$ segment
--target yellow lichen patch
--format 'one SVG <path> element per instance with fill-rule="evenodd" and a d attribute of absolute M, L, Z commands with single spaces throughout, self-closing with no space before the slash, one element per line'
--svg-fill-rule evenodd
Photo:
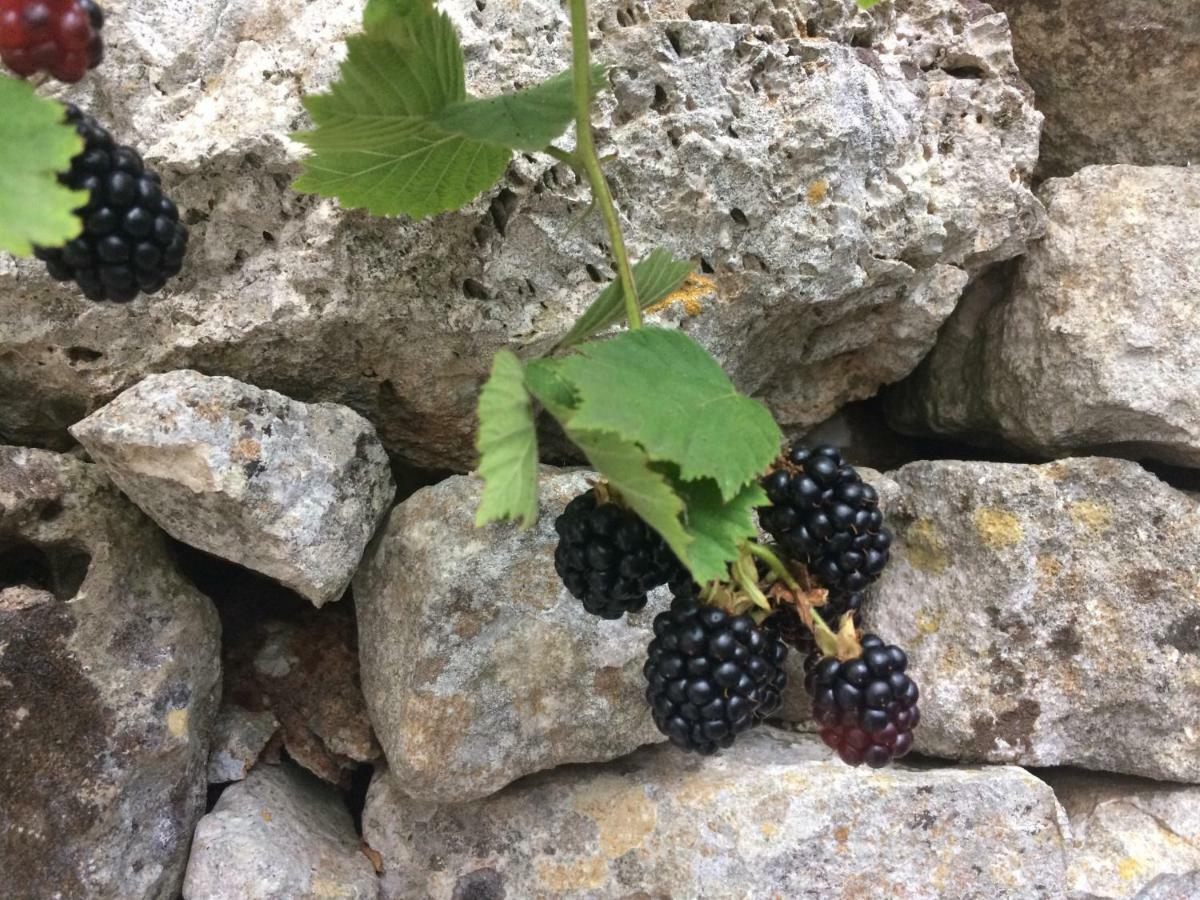
<path fill-rule="evenodd" d="M 573 806 L 581 813 L 593 819 L 597 827 L 599 848 L 605 859 L 612 860 L 641 845 L 647 836 L 652 833 L 657 823 L 658 806 L 646 796 L 643 786 L 635 784 L 627 785 L 618 777 L 601 777 L 576 792 L 573 799 Z"/>
<path fill-rule="evenodd" d="M 674 304 L 681 303 L 686 314 L 690 317 L 698 316 L 702 310 L 702 303 L 704 299 L 715 298 L 719 293 L 715 280 L 705 275 L 692 273 L 688 276 L 682 286 L 662 300 L 645 309 L 647 314 L 655 313 L 666 309 Z"/>
<path fill-rule="evenodd" d="M 919 613 L 916 618 L 916 625 L 919 632 L 924 635 L 931 635 L 937 633 L 940 629 L 942 622 L 942 615 L 940 611 L 936 613 Z"/>
<path fill-rule="evenodd" d="M 555 863 L 545 860 L 538 863 L 538 876 L 540 885 L 544 890 L 557 894 L 597 888 L 603 884 L 607 873 L 607 866 L 603 859 L 591 858 L 574 862 Z"/>
<path fill-rule="evenodd" d="M 977 532 L 985 545 L 995 550 L 1003 549 L 1014 546 L 1022 540 L 1024 533 L 1019 519 L 1011 513 L 1000 509 L 989 507 L 980 507 L 973 515 L 973 522 Z"/>
<path fill-rule="evenodd" d="M 1125 882 L 1131 882 L 1142 879 L 1147 871 L 1147 866 L 1140 860 L 1132 856 L 1127 856 L 1118 863 L 1118 875 L 1121 880 Z"/>
<path fill-rule="evenodd" d="M 933 522 L 927 519 L 918 519 L 904 534 L 906 549 L 904 557 L 913 568 L 933 574 L 943 574 L 950 566 L 950 560 L 943 540 Z"/>
<path fill-rule="evenodd" d="M 1112 528 L 1114 513 L 1110 506 L 1092 501 L 1080 501 L 1069 504 L 1068 511 L 1071 518 L 1077 525 L 1094 533 L 1102 533 Z"/>
<path fill-rule="evenodd" d="M 806 192 L 806 200 L 808 204 L 814 206 L 818 205 L 828 197 L 829 188 L 828 182 L 824 179 L 818 179 L 810 184 Z"/>
<path fill-rule="evenodd" d="M 188 728 L 189 714 L 187 708 L 170 710 L 167 714 L 166 718 L 166 722 L 168 730 L 173 737 L 180 738 L 186 737 Z"/>

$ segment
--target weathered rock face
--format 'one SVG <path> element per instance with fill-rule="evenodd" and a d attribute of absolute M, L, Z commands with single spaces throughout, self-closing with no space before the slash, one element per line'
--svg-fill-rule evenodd
<path fill-rule="evenodd" d="M 453 802 L 479 798 L 526 774 L 566 763 L 608 760 L 664 738 L 654 727 L 644 696 L 643 664 L 653 616 L 666 601 L 660 596 L 641 613 L 612 622 L 595 619 L 563 587 L 554 569 L 555 519 L 572 497 L 588 488 L 588 472 L 542 470 L 539 523 L 526 533 L 505 525 L 478 532 L 473 524 L 481 482 L 459 475 L 417 493 L 395 509 L 355 582 L 362 680 L 370 714 L 397 784 L 412 797 Z"/>
<path fill-rule="evenodd" d="M 1162 875 L 1155 878 L 1141 891 L 1137 895 L 1135 900 L 1191 900 L 1200 895 L 1200 871 L 1179 875 Z"/>
<path fill-rule="evenodd" d="M 1067 770 L 1049 770 L 1038 774 L 1052 786 L 1069 819 L 1071 838 L 1068 844 L 1068 887 L 1075 895 L 1122 900 L 1149 886 L 1159 876 L 1177 876 L 1200 870 L 1200 788 L 1115 776 L 1104 776 Z"/>
<path fill-rule="evenodd" d="M 371 863 L 361 850 L 349 812 L 335 790 L 293 766 L 259 766 L 243 781 L 224 790 L 214 809 L 199 822 L 183 890 L 185 900 L 267 900 L 285 897 L 306 900 L 335 897 L 350 900 L 376 900 L 379 882 Z"/>
<path fill-rule="evenodd" d="M 1200 312 L 1194 300 L 1200 290 L 1200 261 L 1193 250 L 1200 240 L 1200 172 L 1179 168 L 1090 167 L 1071 178 L 1047 181 L 1040 193 L 1051 217 L 1047 234 L 1021 261 L 1014 284 L 986 279 L 963 300 L 926 363 L 889 398 L 890 417 L 899 429 L 959 435 L 978 440 L 1000 439 L 1025 452 L 1053 457 L 1088 450 L 1200 467 L 1200 375 L 1194 362 L 1200 352 Z"/>
<path fill-rule="evenodd" d="M 668 747 L 651 748 L 604 767 L 570 767 L 532 777 L 486 800 L 472 804 L 439 806 L 407 800 L 386 773 L 373 782 L 364 819 L 364 838 L 384 858 L 383 896 L 391 900 L 434 897 L 535 897 L 592 898 L 647 896 L 732 898 L 753 897 L 902 896 L 908 898 L 1046 898 L 1063 896 L 1063 856 L 1053 795 L 1045 784 L 1016 768 L 929 769 L 900 766 L 881 776 L 833 762 L 819 740 L 760 729 L 718 757 L 701 760 Z"/>
<path fill-rule="evenodd" d="M 1033 85 L 1039 110 L 1047 116 L 1038 169 L 1047 176 L 1068 175 L 1087 165 L 1115 163 L 1185 165 L 1199 161 L 1196 136 L 1200 129 L 1200 21 L 1192 5 L 1154 0 L 993 0 L 991 5 L 1006 13 L 1011 24 L 1014 51 L 1021 73 Z"/>
<path fill-rule="evenodd" d="M 270 710 L 247 710 L 233 701 L 222 702 L 213 730 L 206 777 L 211 785 L 241 780 L 247 776 L 279 728 L 279 722 Z"/>
<path fill-rule="evenodd" d="M 918 750 L 941 757 L 1043 766 L 1068 765 L 1177 781 L 1200 782 L 1200 612 L 1193 601 L 1200 589 L 1199 503 L 1129 462 L 1107 459 L 1073 459 L 1042 466 L 947 462 L 912 463 L 879 483 L 897 539 L 892 561 L 865 607 L 865 625 L 909 651 L 912 671 L 922 690 L 922 722 L 915 735 Z"/>
<path fill-rule="evenodd" d="M 182 371 L 149 377 L 71 429 L 93 458 L 133 501 L 174 537 L 197 548 L 275 578 L 319 606 L 342 597 L 370 539 L 394 499 L 395 488 L 385 452 L 370 423 L 346 407 L 330 404 L 307 404 L 227 378 Z"/>
<path fill-rule="evenodd" d="M 545 157 L 520 157 L 502 185 L 465 210 L 425 223 L 374 220 L 289 191 L 301 151 L 285 134 L 304 123 L 299 94 L 328 86 L 341 53 L 334 44 L 355 28 L 362 4 L 336 0 L 252 2 L 125 0 L 106 31 L 111 53 L 102 75 L 74 94 L 158 165 L 194 231 L 188 268 L 174 293 L 125 308 L 92 305 L 40 275 L 38 264 L 0 260 L 0 396 L 0 437 L 61 446 L 68 426 L 149 373 L 189 368 L 240 378 L 306 401 L 331 400 L 350 405 L 375 422 L 387 447 L 413 463 L 438 468 L 472 464 L 473 401 L 493 350 L 502 345 L 542 346 L 562 333 L 610 275 L 596 217 L 572 231 L 564 226 L 586 206 L 586 191 L 569 170 Z M 605 151 L 620 151 L 608 168 L 636 254 L 661 244 L 711 270 L 719 295 L 661 313 L 659 322 L 680 323 L 722 358 L 741 388 L 769 401 L 787 426 L 803 427 L 907 374 L 930 347 L 972 270 L 1018 253 L 1041 228 L 1041 209 L 1024 184 L 1035 162 L 1041 120 L 1013 63 L 1005 20 L 981 4 L 924 0 L 863 16 L 850 0 L 701 3 L 598 0 L 599 56 L 615 73 L 596 115 Z M 447 0 L 442 5 L 462 28 L 472 90 L 483 95 L 549 75 L 567 64 L 567 14 L 557 0 L 510 4 Z"/>
<path fill-rule="evenodd" d="M 15 897 L 110 898 L 165 898 L 177 895 L 194 824 L 203 811 L 208 733 L 216 709 L 219 680 L 219 624 L 209 601 L 173 572 L 162 534 L 115 490 L 94 466 L 40 451 L 0 447 L 0 747 L 0 867 L 5 895 Z"/>

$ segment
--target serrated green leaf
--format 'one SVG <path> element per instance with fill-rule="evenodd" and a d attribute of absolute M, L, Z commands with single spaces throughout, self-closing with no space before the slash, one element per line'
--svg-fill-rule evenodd
<path fill-rule="evenodd" d="M 557 373 L 574 387 L 577 401 L 570 423 L 573 429 L 608 432 L 641 446 L 653 461 L 676 465 L 684 481 L 713 478 L 726 500 L 736 498 L 744 486 L 765 471 L 778 452 L 782 436 L 769 410 L 756 400 L 740 395 L 718 363 L 702 348 L 681 332 L 655 328 L 645 328 L 579 346 L 577 354 L 561 360 Z"/>
<path fill-rule="evenodd" d="M 469 99 L 447 107 L 434 116 L 434 122 L 443 129 L 484 143 L 497 145 L 514 150 L 541 151 L 564 132 L 574 119 L 573 88 L 572 72 L 566 71 L 531 87 L 514 93 L 479 99 Z M 593 94 L 603 86 L 606 74 L 603 66 L 592 66 Z"/>
<path fill-rule="evenodd" d="M 561 360 L 551 359 L 532 360 L 526 367 L 526 386 L 533 395 L 564 427 L 573 413 L 576 400 L 574 389 L 560 374 Z"/>
<path fill-rule="evenodd" d="M 476 525 L 507 519 L 519 521 L 524 528 L 536 522 L 538 489 L 537 470 L 537 438 L 531 401 L 524 384 L 525 372 L 521 362 L 511 351 L 503 350 L 495 355 L 490 377 L 480 393 L 477 446 L 480 456 L 478 471 L 485 484 L 476 519 Z"/>
<path fill-rule="evenodd" d="M 691 261 L 674 259 L 668 251 L 657 249 L 633 267 L 633 271 L 640 306 L 643 310 L 663 300 L 679 287 L 695 267 Z M 600 332 L 623 319 L 625 314 L 623 289 L 619 279 L 609 284 L 581 316 L 569 332 L 558 344 L 559 348 L 572 346 Z"/>
<path fill-rule="evenodd" d="M 72 190 L 58 183 L 55 174 L 68 170 L 72 158 L 82 152 L 83 141 L 65 121 L 62 104 L 37 97 L 31 86 L 21 81 L 0 75 L 0 249 L 21 256 L 31 255 L 34 244 L 51 247 L 60 246 L 80 233 L 83 224 L 74 211 L 88 202 L 88 193 Z"/>
<path fill-rule="evenodd" d="M 716 484 L 710 478 L 698 481 L 674 483 L 686 506 L 685 528 L 693 540 L 689 547 L 686 563 L 698 583 L 726 577 L 726 565 L 737 557 L 739 544 L 744 540 L 757 536 L 755 509 L 768 503 L 766 493 L 757 482 L 748 483 L 732 500 L 724 501 Z"/>

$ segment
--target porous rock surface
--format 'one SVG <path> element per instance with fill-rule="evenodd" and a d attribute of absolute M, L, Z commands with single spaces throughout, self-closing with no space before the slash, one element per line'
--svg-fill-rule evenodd
<path fill-rule="evenodd" d="M 279 722 L 270 709 L 249 710 L 225 698 L 222 703 L 212 730 L 211 745 L 207 768 L 207 779 L 210 784 L 218 784 L 241 780 L 245 778 L 279 729 Z"/>
<path fill-rule="evenodd" d="M 914 734 L 918 751 L 950 759 L 1046 766 L 1065 765 L 1186 782 L 1200 782 L 1200 613 L 1193 599 L 1200 593 L 1199 503 L 1128 461 L 1092 457 L 1037 466 L 943 461 L 911 463 L 879 483 L 896 541 L 891 564 L 865 604 L 865 627 L 906 648 L 921 691 L 922 723 Z"/>
<path fill-rule="evenodd" d="M 1049 457 L 1091 451 L 1200 467 L 1200 369 L 1194 363 L 1200 352 L 1200 259 L 1194 251 L 1200 239 L 1200 171 L 1169 167 L 1104 166 L 1087 168 L 1071 178 L 1048 180 L 1039 193 L 1050 215 L 1047 233 L 1020 261 L 1011 285 L 1001 276 L 987 276 L 968 292 L 943 331 L 933 352 L 912 377 L 889 397 L 889 417 L 900 430 L 954 435 L 992 444 L 998 440 L 1027 454 Z"/>
<path fill-rule="evenodd" d="M 587 205 L 586 188 L 568 168 L 540 155 L 520 156 L 500 185 L 462 211 L 421 223 L 377 219 L 290 191 L 302 151 L 285 136 L 306 123 L 300 94 L 329 86 L 341 55 L 337 42 L 356 29 L 362 4 L 328 0 L 127 1 L 117 4 L 105 33 L 110 55 L 102 72 L 71 93 L 158 167 L 193 231 L 184 277 L 163 295 L 122 306 L 92 304 L 41 275 L 38 263 L 0 260 L 0 396 L 0 439 L 62 447 L 72 424 L 149 373 L 191 368 L 231 376 L 305 400 L 343 402 L 372 419 L 389 451 L 427 468 L 470 467 L 476 390 L 498 346 L 541 348 L 563 333 L 611 274 L 598 217 L 566 227 Z M 1041 119 L 1014 64 L 1005 18 L 980 2 L 921 0 L 859 13 L 853 0 L 597 1 L 593 7 L 598 59 L 611 67 L 612 89 L 601 95 L 596 120 L 608 171 L 636 256 L 663 245 L 711 274 L 717 290 L 666 310 L 657 321 L 682 324 L 723 361 L 741 389 L 767 400 L 787 427 L 812 426 L 841 406 L 907 374 L 929 349 L 972 271 L 1019 253 L 1042 229 L 1042 211 L 1026 185 L 1035 163 Z M 484 96 L 553 74 L 567 66 L 567 12 L 557 0 L 509 3 L 447 0 L 441 4 L 462 31 L 471 90 Z"/>
<path fill-rule="evenodd" d="M 308 404 L 225 377 L 212 377 L 186 370 L 148 377 L 70 429 L 91 456 L 132 500 L 172 536 L 192 546 L 270 576 L 318 605 L 341 598 L 373 533 L 394 500 L 395 488 L 386 454 L 370 422 L 348 408 L 334 404 Z"/>
<path fill-rule="evenodd" d="M 645 896 L 713 898 L 883 896 L 972 900 L 1063 897 L 1063 848 L 1052 791 L 1034 777 L 1014 767 L 928 768 L 900 764 L 883 774 L 843 766 L 815 737 L 791 736 L 766 728 L 742 736 L 732 749 L 708 760 L 686 755 L 669 746 L 650 748 L 604 766 L 572 766 L 534 776 L 480 802 L 441 806 L 407 799 L 386 772 L 373 781 L 364 818 L 364 838 L 383 857 L 383 897 L 394 900 L 440 897 L 553 897 L 565 900 Z"/>
<path fill-rule="evenodd" d="M 336 790 L 291 765 L 271 766 L 257 766 L 245 780 L 226 789 L 210 814 L 203 817 L 197 827 L 183 891 L 184 900 L 322 900 L 374 900 L 378 895 L 378 878 L 355 833 L 351 815 Z"/>
<path fill-rule="evenodd" d="M 177 896 L 193 828 L 204 809 L 208 736 L 219 693 L 219 623 L 210 602 L 174 572 L 164 536 L 91 465 L 43 451 L 0 447 L 0 874 L 0 892 L 9 897 L 78 900 L 131 900 Z"/>

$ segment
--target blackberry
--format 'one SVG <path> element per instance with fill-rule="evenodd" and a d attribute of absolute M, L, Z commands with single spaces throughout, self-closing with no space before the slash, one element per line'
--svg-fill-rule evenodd
<path fill-rule="evenodd" d="M 883 525 L 883 516 L 878 507 L 878 493 L 831 447 L 819 447 L 813 450 L 794 446 L 787 454 L 783 463 L 762 481 L 773 505 L 759 510 L 761 525 L 790 557 L 805 564 L 816 579 L 832 592 L 854 595 L 862 591 L 880 575 L 889 558 L 892 535 Z"/>
<path fill-rule="evenodd" d="M 646 606 L 648 592 L 678 577 L 682 568 L 664 540 L 635 513 L 611 503 L 600 504 L 593 489 L 572 499 L 555 523 L 559 539 L 555 555 L 556 571 L 571 594 L 581 601 L 588 612 L 606 619 L 617 619 L 626 613 L 639 611 Z"/>
<path fill-rule="evenodd" d="M 657 726 L 678 748 L 707 755 L 732 745 L 737 735 L 770 715 L 778 707 L 787 679 L 783 666 L 788 650 L 773 629 L 758 626 L 746 615 L 733 616 L 685 597 L 676 599 L 669 610 L 659 614 L 654 621 L 655 638 L 651 641 L 643 671 L 649 685 L 646 693 Z"/>
<path fill-rule="evenodd" d="M 35 255 L 45 262 L 49 274 L 58 281 L 75 280 L 87 298 L 97 301 L 131 302 L 139 293 L 153 294 L 162 289 L 168 279 L 181 271 L 189 234 L 174 203 L 164 195 L 159 174 L 146 169 L 140 155 L 130 147 L 117 145 L 107 130 L 73 106 L 67 105 L 67 120 L 85 140 L 85 150 L 72 160 L 69 172 L 59 175 L 59 182 L 90 193 L 88 203 L 77 211 L 84 221 L 84 233 L 59 248 L 35 248 Z"/>
<path fill-rule="evenodd" d="M 0 0 L 0 60 L 19 76 L 27 77 L 43 70 L 62 82 L 75 83 L 81 80 L 88 70 L 99 65 L 103 58 L 104 48 L 101 33 L 104 23 L 104 13 L 93 0 Z"/>
<path fill-rule="evenodd" d="M 813 699 L 813 716 L 820 726 L 822 739 L 837 751 L 842 760 L 852 766 L 864 763 L 875 769 L 908 753 L 912 745 L 912 731 L 920 722 L 918 685 L 906 674 L 907 656 L 898 646 L 887 645 L 875 635 L 866 635 L 862 640 L 862 656 L 846 661 L 812 655 L 806 660 L 806 689 Z"/>

